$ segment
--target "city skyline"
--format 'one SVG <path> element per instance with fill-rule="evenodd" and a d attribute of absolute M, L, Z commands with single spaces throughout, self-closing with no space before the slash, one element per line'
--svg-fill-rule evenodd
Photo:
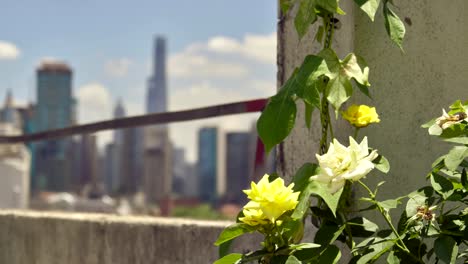
<path fill-rule="evenodd" d="M 22 104 L 34 98 L 34 69 L 43 58 L 66 61 L 74 71 L 74 94 L 78 102 L 78 122 L 85 123 L 112 118 L 113 107 L 118 98 L 123 98 L 128 115 L 143 114 L 145 110 L 145 97 L 147 77 L 151 74 L 152 48 L 152 39 L 159 34 L 165 35 L 168 40 L 168 110 L 184 109 L 272 95 L 275 89 L 276 67 L 275 63 L 276 39 L 276 2 L 269 1 L 225 3 L 214 1 L 205 1 L 198 3 L 191 10 L 192 2 L 183 1 L 188 8 L 181 8 L 174 3 L 151 3 L 147 1 L 139 2 L 142 8 L 130 7 L 123 3 L 113 3 L 112 10 L 118 14 L 125 11 L 138 15 L 132 16 L 132 29 L 128 30 L 129 18 L 122 15 L 119 20 L 103 21 L 99 11 L 108 12 L 106 2 L 95 4 L 83 2 L 78 9 L 75 4 L 59 4 L 45 1 L 42 5 L 54 7 L 31 13 L 35 4 L 25 8 L 9 3 L 5 5 L 6 15 L 0 18 L 0 23 L 6 24 L 15 23 L 15 31 L 0 31 L 0 94 L 5 94 L 7 89 L 11 89 L 16 100 Z M 253 119 L 255 115 L 251 115 L 250 119 L 240 116 L 174 125 L 175 129 L 171 129 L 171 139 L 179 146 L 187 148 L 187 159 L 195 161 L 196 130 L 203 125 L 218 125 L 229 128 L 249 129 L 244 121 Z M 112 132 L 98 133 L 99 144 L 101 148 L 112 139 Z M 21 11 L 29 15 L 27 19 L 20 20 L 12 15 Z M 43 27 L 37 27 L 32 21 L 44 17 Z M 49 30 L 59 19 L 63 19 L 57 30 Z M 66 16 L 72 8 L 78 16 Z M 87 21 L 77 18 L 81 14 L 86 14 Z M 181 14 L 185 20 L 180 21 L 173 18 Z M 250 9 L 243 10 L 247 3 Z M 184 136 L 182 132 L 190 135 Z"/>

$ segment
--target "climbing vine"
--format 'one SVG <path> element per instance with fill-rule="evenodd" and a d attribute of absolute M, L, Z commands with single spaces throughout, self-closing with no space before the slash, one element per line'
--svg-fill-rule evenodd
<path fill-rule="evenodd" d="M 370 97 L 369 68 L 364 59 L 353 52 L 340 59 L 332 47 L 336 24 L 345 13 L 339 6 L 339 0 L 280 0 L 280 7 L 283 15 L 294 16 L 294 23 L 299 39 L 303 37 L 313 23 L 320 23 L 315 40 L 321 43 L 322 49 L 316 54 L 309 54 L 276 94 L 270 100 L 257 122 L 258 133 L 268 152 L 288 137 L 295 124 L 298 102 L 305 104 L 305 123 L 310 129 L 312 112 L 318 110 L 320 117 L 321 136 L 316 156 L 317 163 L 306 163 L 293 176 L 292 184 L 286 185 L 279 175 L 266 175 L 257 183 L 252 183 L 251 189 L 244 191 L 249 200 L 238 217 L 236 223 L 226 228 L 220 235 L 215 244 L 220 246 L 220 258 L 216 264 L 247 263 L 254 261 L 261 263 L 337 263 L 341 259 L 343 247 L 347 247 L 351 258 L 350 263 L 371 263 L 383 258 L 389 263 L 426 263 L 430 262 L 451 263 L 467 259 L 468 251 L 463 251 L 463 245 L 468 245 L 468 179 L 466 169 L 468 165 L 468 102 L 457 101 L 441 116 L 424 125 L 431 134 L 455 145 L 449 153 L 437 159 L 427 177 L 431 184 L 405 196 L 383 201 L 378 200 L 378 191 L 383 182 L 372 188 L 366 185 L 364 178 L 375 169 L 388 174 L 390 167 L 387 159 L 368 145 L 367 136 L 359 140 L 359 131 L 380 122 L 376 108 L 364 105 L 353 105 L 343 111 L 342 106 L 357 90 Z M 377 10 L 382 11 L 386 30 L 390 39 L 402 50 L 405 33 L 404 24 L 393 10 L 395 6 L 392 0 L 353 0 L 373 22 Z M 228 246 L 237 236 L 257 231 L 265 237 L 260 249 L 245 253 L 228 253 Z M 340 116 L 354 128 L 353 136 L 349 136 L 349 145 L 344 145 L 334 138 L 333 125 L 330 121 L 331 114 Z M 352 211 L 349 205 L 351 188 L 363 188 L 368 195 L 361 198 L 369 206 Z M 318 229 L 312 241 L 302 242 L 305 222 L 309 219 Z M 369 210 L 376 210 L 386 223 L 381 227 L 358 213 Z M 397 224 L 393 223 L 389 213 L 405 201 L 406 205 Z M 345 246 L 338 247 L 338 240 Z"/>

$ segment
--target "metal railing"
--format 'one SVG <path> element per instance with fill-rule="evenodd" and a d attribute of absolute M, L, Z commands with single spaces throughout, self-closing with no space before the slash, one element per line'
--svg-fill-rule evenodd
<path fill-rule="evenodd" d="M 257 99 L 225 104 L 211 106 L 180 111 L 157 113 L 136 116 L 109 120 L 81 125 L 72 126 L 59 129 L 49 130 L 35 133 L 12 136 L 0 136 L 0 144 L 23 143 L 64 137 L 81 134 L 93 133 L 106 130 L 160 124 L 164 124 L 187 121 L 215 117 L 238 114 L 261 112 L 265 106 L 268 99 Z"/>

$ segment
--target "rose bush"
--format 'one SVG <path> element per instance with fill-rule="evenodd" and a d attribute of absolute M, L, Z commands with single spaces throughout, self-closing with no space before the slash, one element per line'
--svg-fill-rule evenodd
<path fill-rule="evenodd" d="M 310 129 L 314 108 L 320 111 L 321 136 L 316 164 L 311 162 L 303 165 L 292 177 L 292 183 L 286 187 L 283 180 L 266 175 L 256 184 L 252 182 L 251 189 L 245 191 L 250 201 L 245 205 L 235 224 L 228 227 L 221 233 L 215 244 L 221 247 L 223 253 L 215 264 L 236 264 L 256 262 L 267 264 L 339 263 L 342 250 L 336 244 L 337 240 L 347 247 L 351 258 L 349 263 L 358 264 L 373 263 L 383 258 L 390 264 L 409 263 L 468 263 L 468 250 L 463 251 L 463 245 L 468 246 L 468 120 L 468 102 L 457 101 L 450 106 L 450 111 L 424 125 L 430 133 L 455 146 L 446 154 L 437 159 L 427 177 L 431 184 L 407 195 L 382 201 L 378 200 L 378 191 L 384 182 L 380 182 L 372 189 L 361 180 L 375 168 L 386 174 L 389 170 L 389 162 L 375 150 L 369 149 L 367 136 L 358 144 L 356 140 L 359 129 L 381 122 L 375 108 L 364 105 L 353 105 L 341 113 L 340 108 L 351 96 L 355 89 L 370 97 L 369 68 L 363 58 L 351 52 L 341 60 L 331 46 L 337 21 L 334 15 L 344 15 L 338 0 L 316 1 L 302 0 L 298 1 L 280 0 L 282 15 L 295 15 L 294 24 L 300 39 L 306 33 L 308 28 L 320 18 L 324 22 L 318 27 L 316 40 L 323 43 L 323 48 L 318 54 L 306 56 L 302 64 L 295 70 L 276 95 L 272 96 L 257 122 L 257 130 L 267 152 L 286 138 L 295 125 L 298 100 L 305 104 L 305 123 Z M 372 20 L 381 2 L 386 31 L 391 39 L 401 48 L 405 30 L 404 25 L 392 9 L 393 1 L 354 0 L 358 5 Z M 232 240 L 244 233 L 258 232 L 264 236 L 260 249 L 246 253 L 227 253 L 226 248 Z M 350 144 L 347 148 L 334 137 L 330 114 L 331 107 L 355 128 L 355 136 L 349 138 Z M 318 230 L 313 235 L 313 243 L 300 243 L 304 233 L 304 223 L 308 217 Z M 356 181 L 369 195 L 358 200 L 368 204 L 350 205 L 355 200 L 352 196 Z M 370 210 L 376 211 L 385 221 L 385 226 L 379 226 L 359 213 Z M 389 212 L 405 204 L 397 225 L 393 223 Z M 289 12 L 295 6 L 296 12 Z"/>

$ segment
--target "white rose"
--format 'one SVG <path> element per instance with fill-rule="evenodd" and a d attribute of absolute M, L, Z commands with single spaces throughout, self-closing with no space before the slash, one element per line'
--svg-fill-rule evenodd
<path fill-rule="evenodd" d="M 320 172 L 309 179 L 318 181 L 327 184 L 331 193 L 335 193 L 342 188 L 347 180 L 356 181 L 367 175 L 376 166 L 372 162 L 378 155 L 375 149 L 369 154 L 367 138 L 366 136 L 359 145 L 351 136 L 350 139 L 350 147 L 342 146 L 335 138 L 330 145 L 328 152 L 323 155 L 316 155 L 320 168 Z"/>

